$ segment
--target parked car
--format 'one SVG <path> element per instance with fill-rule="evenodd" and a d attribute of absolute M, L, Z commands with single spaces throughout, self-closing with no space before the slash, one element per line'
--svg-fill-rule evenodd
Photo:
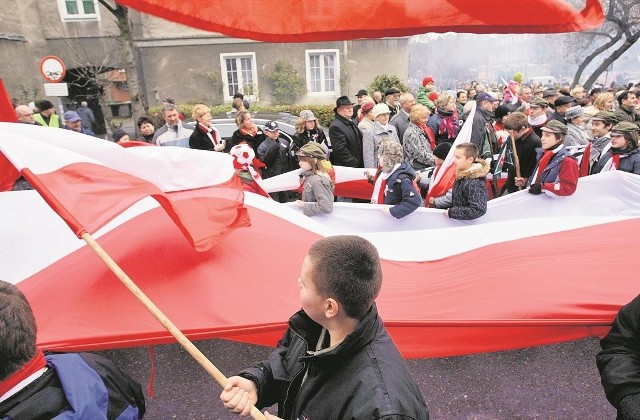
<path fill-rule="evenodd" d="M 293 144 L 292 138 L 296 132 L 294 124 L 297 119 L 298 118 L 288 113 L 272 114 L 258 113 L 253 116 L 253 121 L 260 129 L 264 129 L 264 126 L 267 122 L 272 120 L 277 122 L 280 130 L 280 137 L 286 139 L 289 143 Z M 213 118 L 212 123 L 219 132 L 222 139 L 229 141 L 234 133 L 238 128 L 234 118 L 217 116 Z M 194 129 L 196 125 L 194 121 L 186 123 L 189 128 Z"/>

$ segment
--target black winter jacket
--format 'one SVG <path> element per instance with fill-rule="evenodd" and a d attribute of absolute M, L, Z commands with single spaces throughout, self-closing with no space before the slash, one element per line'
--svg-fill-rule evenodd
<path fill-rule="evenodd" d="M 192 149 L 205 150 L 214 151 L 214 144 L 207 134 L 207 133 L 203 131 L 199 124 L 196 124 L 194 130 L 189 139 L 189 147 Z M 216 130 L 211 133 L 214 138 L 218 141 L 222 140 L 217 130 Z"/>
<path fill-rule="evenodd" d="M 293 150 L 298 150 L 304 145 L 311 141 L 314 141 L 319 144 L 326 143 L 326 137 L 322 129 L 318 128 L 313 130 L 306 130 L 301 133 L 297 133 L 293 136 L 293 140 L 295 145 Z"/>
<path fill-rule="evenodd" d="M 364 167 L 363 158 L 363 135 L 353 121 L 336 114 L 335 118 L 331 123 L 329 129 L 329 136 L 332 147 L 332 152 L 330 156 L 330 160 L 333 165 L 351 167 Z"/>
<path fill-rule="evenodd" d="M 244 370 L 239 375 L 253 381 L 257 386 L 259 398 L 256 407 L 263 408 L 278 402 L 278 415 L 286 420 L 298 418 L 355 420 L 368 419 L 428 419 L 428 410 L 417 385 L 412 379 L 398 350 L 386 330 L 374 304 L 352 333 L 334 348 L 328 349 L 328 340 L 319 352 L 307 352 L 315 350 L 323 329 L 302 310 L 295 314 L 289 321 L 289 328 L 267 360 L 252 368 Z"/>
<path fill-rule="evenodd" d="M 279 140 L 272 140 L 267 138 L 258 146 L 257 157 L 267 166 L 262 169 L 262 177 L 265 179 L 290 171 L 288 148 L 281 144 Z"/>
<path fill-rule="evenodd" d="M 612 405 L 618 409 L 620 419 L 620 403 L 627 397 L 635 395 L 636 410 L 640 411 L 640 402 L 637 398 L 640 393 L 640 294 L 628 304 L 622 307 L 615 320 L 610 331 L 600 342 L 601 350 L 596 357 L 597 364 L 606 396 Z"/>
<path fill-rule="evenodd" d="M 476 219 L 484 215 L 487 210 L 488 193 L 485 180 L 485 177 L 489 170 L 489 164 L 484 160 L 478 160 L 472 164 L 472 167 L 464 171 L 457 172 L 457 178 L 454 184 L 452 192 L 452 205 L 448 211 L 449 217 L 453 219 L 464 220 L 471 220 Z"/>
<path fill-rule="evenodd" d="M 494 117 L 494 113 L 486 110 L 478 108 L 473 118 L 472 131 L 470 141 L 478 147 L 479 155 L 480 158 L 487 158 L 491 157 L 498 152 L 498 145 L 495 130 L 493 127 L 492 121 Z"/>
<path fill-rule="evenodd" d="M 239 129 L 234 132 L 230 141 L 226 142 L 225 152 L 228 153 L 232 147 L 241 143 L 245 142 L 250 145 L 256 154 L 257 156 L 257 151 L 258 147 L 266 138 L 266 137 L 262 130 L 259 127 L 255 136 L 246 135 L 241 133 Z"/>
<path fill-rule="evenodd" d="M 520 175 L 524 178 L 528 178 L 532 176 L 537 163 L 537 153 L 536 149 L 541 148 L 541 139 L 533 130 L 528 134 L 515 141 L 520 168 Z M 515 165 L 508 165 L 507 169 L 508 173 L 508 177 L 504 188 L 510 193 L 519 191 L 515 184 L 516 170 Z M 511 142 L 510 136 L 506 141 Z"/>

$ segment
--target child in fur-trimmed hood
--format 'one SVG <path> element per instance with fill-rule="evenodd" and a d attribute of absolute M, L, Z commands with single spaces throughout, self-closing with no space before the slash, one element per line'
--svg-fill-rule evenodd
<path fill-rule="evenodd" d="M 462 143 L 457 146 L 454 152 L 454 161 L 457 167 L 456 174 L 456 180 L 453 187 L 452 196 L 452 204 L 445 214 L 452 219 L 465 220 L 471 220 L 476 219 L 484 215 L 487 209 L 488 193 L 486 185 L 485 178 L 490 169 L 489 163 L 486 160 L 478 159 L 478 149 L 473 143 Z"/>

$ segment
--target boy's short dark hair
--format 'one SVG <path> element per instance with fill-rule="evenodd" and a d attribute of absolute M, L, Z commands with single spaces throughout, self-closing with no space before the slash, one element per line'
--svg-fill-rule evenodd
<path fill-rule="evenodd" d="M 508 130 L 519 131 L 523 128 L 527 128 L 530 126 L 529 124 L 527 115 L 521 112 L 513 112 L 505 117 L 503 120 L 504 127 Z"/>
<path fill-rule="evenodd" d="M 0 280 L 0 380 L 4 380 L 17 371 L 34 357 L 36 353 L 36 325 L 34 316 L 30 306 L 22 292 L 13 284 Z"/>
<path fill-rule="evenodd" d="M 456 149 L 462 150 L 467 158 L 471 158 L 471 157 L 475 159 L 478 158 L 479 152 L 477 146 L 472 143 L 462 143 L 458 145 L 457 144 Z"/>
<path fill-rule="evenodd" d="M 360 320 L 368 311 L 380 291 L 382 282 L 382 271 L 378 253 L 373 244 L 361 237 L 349 235 L 340 235 L 324 238 L 314 243 L 309 251 L 309 255 L 313 268 L 313 281 L 318 293 L 324 296 L 335 298 L 342 306 L 349 317 Z"/>

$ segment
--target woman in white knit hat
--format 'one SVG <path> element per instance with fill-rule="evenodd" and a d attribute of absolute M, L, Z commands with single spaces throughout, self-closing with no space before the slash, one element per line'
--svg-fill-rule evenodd
<path fill-rule="evenodd" d="M 378 104 L 373 107 L 372 112 L 374 120 L 372 129 L 363 131 L 363 159 L 365 168 L 378 168 L 378 144 L 384 140 L 391 140 L 400 143 L 396 129 L 393 125 L 389 124 L 390 114 L 390 110 L 388 106 L 384 104 Z"/>

